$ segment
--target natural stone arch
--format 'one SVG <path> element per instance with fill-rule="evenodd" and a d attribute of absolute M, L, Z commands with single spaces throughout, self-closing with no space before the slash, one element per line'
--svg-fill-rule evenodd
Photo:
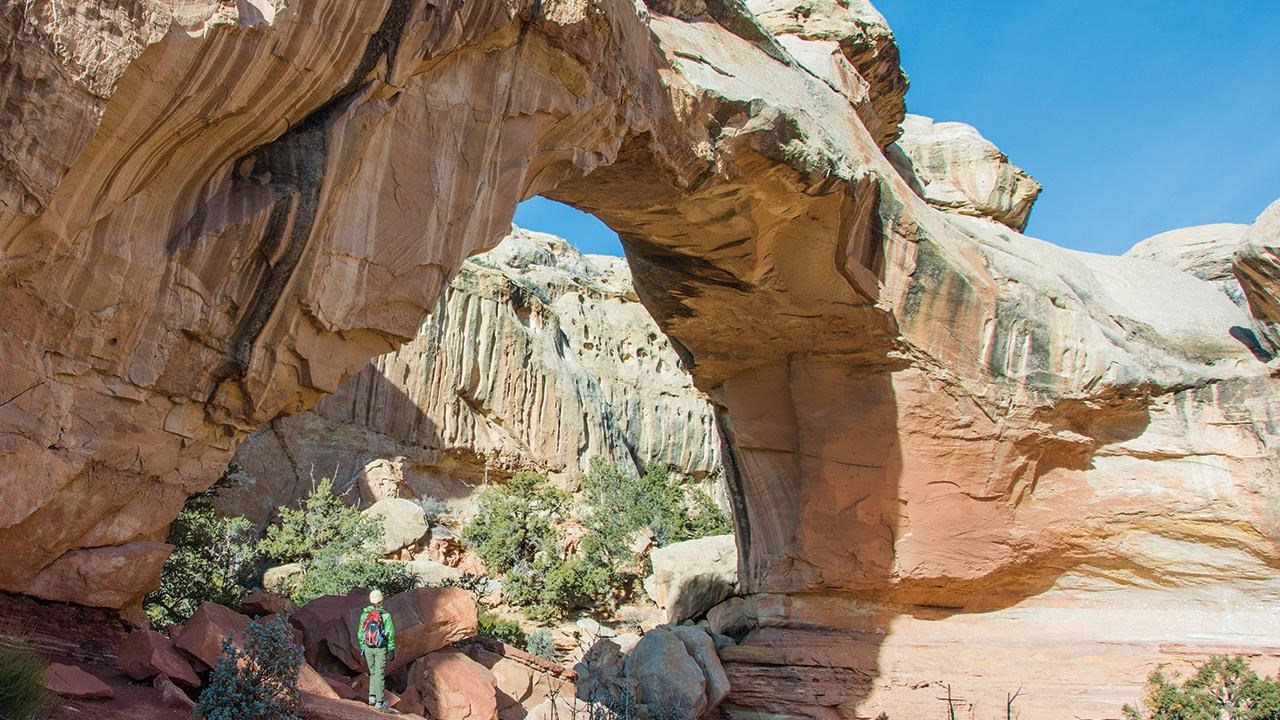
<path fill-rule="evenodd" d="M 731 450 L 745 577 L 770 632 L 823 650 L 822 662 L 768 649 L 736 668 L 740 705 L 820 711 L 859 706 L 869 693 L 867 671 L 849 659 L 848 625 L 870 603 L 887 614 L 935 617 L 1004 607 L 1049 588 L 1065 572 L 1080 582 L 1193 586 L 1172 544 L 1206 532 L 1269 593 L 1276 559 L 1274 509 L 1261 499 L 1276 472 L 1275 383 L 1266 366 L 1228 333 L 1254 321 L 1210 285 L 1155 263 L 1063 252 L 984 220 L 946 216 L 926 205 L 881 151 L 897 135 L 896 50 L 859 3 L 801 15 L 759 7 L 774 36 L 734 2 L 644 8 L 617 0 L 587 3 L 241 3 L 242 13 L 212 2 L 175 16 L 166 4 L 100 3 L 93 19 L 56 0 L 7 13 L 0 32 L 14 49 L 4 91 L 27 114 L 3 127 L 23 143 L 0 147 L 0 299 L 6 318 L 0 350 L 1 548 L 18 549 L 0 569 L 0 588 L 115 608 L 134 604 L 159 572 L 165 527 L 186 496 L 215 480 L 237 440 L 273 417 L 310 405 L 370 359 L 408 338 L 462 258 L 498 241 L 519 198 L 544 193 L 594 212 L 622 234 L 644 300 L 668 334 L 687 349 L 695 380 L 719 402 Z M 818 699 L 787 695 L 824 678 L 844 690 Z M 1156 493 L 1127 493 L 1126 479 L 1149 472 Z M 875 669 L 882 659 L 878 640 L 855 651 Z"/>

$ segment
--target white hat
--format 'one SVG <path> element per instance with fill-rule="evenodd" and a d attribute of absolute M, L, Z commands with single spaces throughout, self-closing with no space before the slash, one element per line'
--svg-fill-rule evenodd
<path fill-rule="evenodd" d="M 374 604 L 378 604 L 382 603 L 384 599 L 384 594 L 378 589 L 373 589 L 369 594 L 369 601 Z"/>

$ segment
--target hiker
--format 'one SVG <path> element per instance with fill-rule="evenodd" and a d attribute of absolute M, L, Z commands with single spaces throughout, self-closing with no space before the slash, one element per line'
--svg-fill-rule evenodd
<path fill-rule="evenodd" d="M 386 665 L 395 659 L 395 631 L 391 613 L 382 606 L 384 596 L 380 590 L 374 589 L 369 594 L 369 605 L 364 608 L 359 623 L 358 641 L 369 671 L 369 704 L 377 709 L 385 711 L 389 710 L 384 694 Z"/>

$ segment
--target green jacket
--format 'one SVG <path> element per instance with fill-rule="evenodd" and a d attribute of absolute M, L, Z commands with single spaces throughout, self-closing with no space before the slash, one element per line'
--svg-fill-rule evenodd
<path fill-rule="evenodd" d="M 395 651 L 395 631 L 392 616 L 385 606 L 382 606 L 377 608 L 381 613 L 387 640 L 386 650 Z M 372 605 L 368 605 L 363 610 L 360 616 L 360 620 L 357 626 L 357 641 L 362 649 L 366 648 L 363 630 L 367 616 L 376 608 Z"/>

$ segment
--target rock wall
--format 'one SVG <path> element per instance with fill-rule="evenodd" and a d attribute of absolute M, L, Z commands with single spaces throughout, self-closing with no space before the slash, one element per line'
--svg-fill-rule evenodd
<path fill-rule="evenodd" d="M 380 483 L 389 483 L 390 493 L 439 499 L 465 518 L 477 488 L 527 468 L 575 482 L 595 457 L 640 471 L 655 462 L 695 480 L 719 487 L 719 435 L 710 403 L 693 386 L 676 353 L 636 297 L 624 259 L 582 255 L 558 237 L 516 229 L 493 250 L 466 261 L 416 335 L 395 352 L 377 358 L 311 410 L 271 421 L 237 448 L 225 488 L 218 489 L 218 508 L 265 523 L 275 507 L 292 503 L 310 488 L 313 478 L 334 477 L 336 491 L 346 493 L 352 484 L 363 485 L 365 496 Z"/>
<path fill-rule="evenodd" d="M 573 0 L 182 3 L 39 1 L 8 8 L 0 18 L 6 107 L 23 107 L 0 149 L 0 423 L 5 465 L 0 476 L 0 587 L 50 597 L 123 606 L 154 582 L 165 527 L 186 494 L 214 482 L 239 440 L 276 417 L 309 407 L 378 355 L 410 340 L 465 256 L 498 242 L 519 198 L 542 193 L 593 212 L 621 234 L 640 297 L 717 409 L 746 592 L 777 601 L 730 665 L 729 715 L 846 718 L 938 707 L 936 682 L 949 682 L 974 702 L 1036 677 L 1036 717 L 1115 717 L 1115 700 L 1135 698 L 1149 664 L 1241 646 L 1269 658 L 1279 550 L 1275 507 L 1278 384 L 1268 346 L 1274 321 L 1274 222 L 1259 220 L 1235 262 L 1248 310 L 1206 281 L 1159 262 L 1067 252 L 989 220 L 931 207 L 885 155 L 905 87 L 890 30 L 861 2 L 748 8 L 730 0 L 577 3 Z M 1064 654 L 1061 634 L 1069 631 L 1081 651 Z"/>

